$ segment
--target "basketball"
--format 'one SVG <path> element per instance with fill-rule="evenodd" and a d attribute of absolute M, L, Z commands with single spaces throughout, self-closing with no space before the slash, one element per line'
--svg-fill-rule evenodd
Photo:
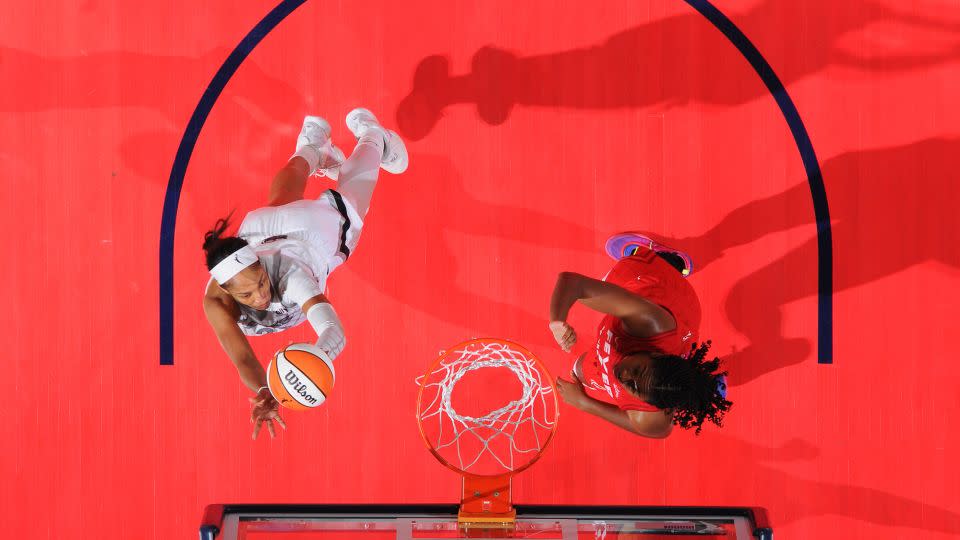
<path fill-rule="evenodd" d="M 276 353 L 268 366 L 267 377 L 269 390 L 281 405 L 287 408 L 297 410 L 309 409 L 322 405 L 333 389 L 335 378 L 334 366 L 325 353 L 313 344 L 300 343 L 290 345 Z"/>

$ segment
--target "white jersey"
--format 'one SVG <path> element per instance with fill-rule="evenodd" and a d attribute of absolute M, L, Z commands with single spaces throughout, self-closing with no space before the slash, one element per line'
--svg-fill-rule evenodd
<path fill-rule="evenodd" d="M 281 331 L 301 324 L 306 319 L 301 306 L 310 298 L 325 293 L 327 278 L 332 271 L 345 261 L 358 242 L 362 221 L 351 204 L 330 189 L 318 200 L 300 200 L 283 206 L 260 208 L 249 213 L 240 226 L 238 236 L 246 240 L 257 254 L 271 284 L 273 295 L 270 305 L 264 310 L 257 310 L 240 304 L 241 315 L 237 323 L 245 335 L 259 335 Z"/>
<path fill-rule="evenodd" d="M 297 240 L 279 238 L 273 241 L 253 247 L 270 281 L 272 293 L 270 304 L 265 310 L 257 310 L 239 303 L 240 313 L 238 325 L 246 335 L 260 335 L 284 330 L 301 324 L 306 318 L 302 310 L 302 305 L 312 297 L 322 294 L 325 290 L 327 271 L 316 271 L 309 262 L 309 248 Z"/>

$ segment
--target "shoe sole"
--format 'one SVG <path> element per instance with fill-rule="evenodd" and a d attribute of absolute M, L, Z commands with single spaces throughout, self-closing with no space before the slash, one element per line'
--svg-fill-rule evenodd
<path fill-rule="evenodd" d="M 353 124 L 355 118 L 363 114 L 368 115 L 379 125 L 379 121 L 376 117 L 370 110 L 363 108 L 355 108 L 346 115 L 345 122 L 348 128 L 355 137 L 359 139 L 359 136 L 356 132 Z"/>
<path fill-rule="evenodd" d="M 319 168 L 315 171 L 314 175 L 318 176 L 331 178 L 332 180 L 337 181 L 339 176 L 340 167 L 345 159 L 345 155 L 339 147 L 331 144 L 331 147 L 334 154 L 334 158 L 339 162 L 335 167 Z"/>
<path fill-rule="evenodd" d="M 332 128 L 328 121 L 319 116 L 307 115 L 304 119 L 304 126 L 308 123 L 314 123 L 320 126 L 326 137 L 342 162 L 344 158 L 343 153 L 337 147 L 333 146 L 331 138 Z M 339 167 L 334 168 L 322 169 L 318 168 L 313 174 L 321 177 L 325 176 L 337 181 L 339 173 Z"/>
<path fill-rule="evenodd" d="M 405 144 L 399 134 L 382 126 L 377 118 L 370 110 L 363 108 L 355 108 L 349 112 L 346 116 L 345 122 L 348 128 L 355 137 L 359 138 L 354 128 L 355 120 L 358 116 L 367 115 L 375 121 L 387 134 L 387 146 L 384 150 L 385 157 L 391 157 L 388 163 L 381 162 L 381 168 L 393 174 L 401 174 L 408 168 L 409 160 Z"/>
<path fill-rule="evenodd" d="M 643 246 L 655 252 L 663 252 L 675 254 L 683 259 L 686 269 L 680 273 L 685 277 L 687 277 L 692 274 L 694 268 L 692 259 L 685 253 L 656 242 L 648 237 L 638 233 L 629 232 L 613 235 L 605 242 L 605 251 L 609 256 L 615 260 L 619 260 L 625 257 L 626 248 L 630 246 Z"/>
<path fill-rule="evenodd" d="M 399 134 L 391 130 L 386 130 L 388 137 L 388 148 L 385 149 L 385 153 L 389 153 L 391 159 L 386 163 L 381 162 L 381 168 L 393 174 L 401 174 L 408 168 L 409 160 L 405 144 Z"/>
<path fill-rule="evenodd" d="M 321 117 L 317 116 L 313 116 L 307 115 L 304 120 L 304 124 L 310 122 L 318 124 L 325 133 L 327 138 L 329 139 L 332 132 L 331 127 L 328 121 Z"/>

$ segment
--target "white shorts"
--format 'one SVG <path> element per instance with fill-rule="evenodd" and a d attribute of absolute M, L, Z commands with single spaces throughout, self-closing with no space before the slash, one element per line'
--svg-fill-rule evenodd
<path fill-rule="evenodd" d="M 351 202 L 333 190 L 327 190 L 317 199 L 303 199 L 277 207 L 265 207 L 254 210 L 247 214 L 240 226 L 238 235 L 254 247 L 277 237 L 285 237 L 301 241 L 309 246 L 314 256 L 321 259 L 312 261 L 315 266 L 326 265 L 328 274 L 345 261 L 357 246 L 362 228 L 363 222 Z"/>

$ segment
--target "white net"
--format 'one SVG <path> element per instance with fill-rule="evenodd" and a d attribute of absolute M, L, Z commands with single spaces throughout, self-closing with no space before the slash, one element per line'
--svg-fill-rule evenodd
<path fill-rule="evenodd" d="M 474 340 L 461 345 L 446 353 L 432 371 L 416 380 L 423 387 L 418 416 L 423 435 L 447 463 L 465 472 L 481 475 L 495 475 L 515 471 L 536 459 L 550 438 L 557 421 L 557 404 L 551 379 L 532 355 L 509 343 L 498 340 Z M 468 387 L 455 392 L 466 376 L 474 377 Z M 453 403 L 470 411 L 459 413 Z M 490 410 L 490 403 L 501 405 Z M 511 379 L 519 381 L 519 388 Z M 483 378 L 476 376 L 486 371 Z M 482 379 L 486 384 L 477 384 Z"/>

